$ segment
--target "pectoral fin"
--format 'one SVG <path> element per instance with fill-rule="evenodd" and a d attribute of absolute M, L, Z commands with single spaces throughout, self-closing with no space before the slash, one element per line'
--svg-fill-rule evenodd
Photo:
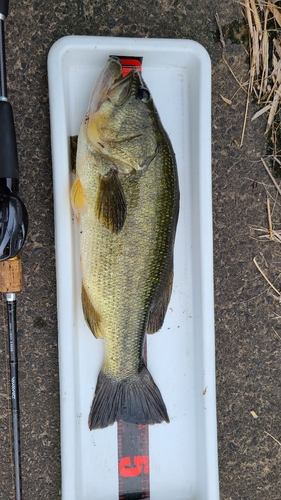
<path fill-rule="evenodd" d="M 124 192 L 117 173 L 116 171 L 112 170 L 107 177 L 100 177 L 95 210 L 96 216 L 102 224 L 113 232 L 118 233 L 122 230 L 126 217 L 126 202 Z"/>
<path fill-rule="evenodd" d="M 170 299 L 172 291 L 173 279 L 173 261 L 171 264 L 170 270 L 168 274 L 166 283 L 163 287 L 160 294 L 156 299 L 151 310 L 148 322 L 147 333 L 152 334 L 157 332 L 162 327 Z"/>
<path fill-rule="evenodd" d="M 72 206 L 74 211 L 78 218 L 81 213 L 84 213 L 86 209 L 86 205 L 84 193 L 82 185 L 80 179 L 77 177 L 74 181 L 74 182 L 71 189 L 71 194 L 70 192 Z"/>
<path fill-rule="evenodd" d="M 101 324 L 101 319 L 99 315 L 96 311 L 90 300 L 86 290 L 83 284 L 82 285 L 81 297 L 82 301 L 82 306 L 85 319 L 94 336 L 97 338 L 102 338 L 104 337 L 104 333 Z"/>
<path fill-rule="evenodd" d="M 78 135 L 74 136 L 71 136 L 70 139 L 70 157 L 71 169 L 73 173 L 76 173 L 76 159 L 77 147 Z"/>

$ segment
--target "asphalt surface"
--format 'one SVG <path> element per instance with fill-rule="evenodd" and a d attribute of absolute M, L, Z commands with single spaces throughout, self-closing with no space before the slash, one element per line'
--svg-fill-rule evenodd
<path fill-rule="evenodd" d="M 29 235 L 22 253 L 24 272 L 24 292 L 18 296 L 18 328 L 23 496 L 24 500 L 60 500 L 60 431 L 55 268 L 52 178 L 47 71 L 47 54 L 53 43 L 64 35 L 88 35 L 181 38 L 195 39 L 206 48 L 211 56 L 213 70 L 213 183 L 214 251 L 217 376 L 217 403 L 220 491 L 222 500 L 281 500 L 280 470 L 281 466 L 281 336 L 280 303 L 252 262 L 255 256 L 278 290 L 280 283 L 281 254 L 278 243 L 259 240 L 252 226 L 267 227 L 266 189 L 275 197 L 275 192 L 260 159 L 267 151 L 264 119 L 250 121 L 256 109 L 254 102 L 250 102 L 243 147 L 239 147 L 243 125 L 246 97 L 224 61 L 223 56 L 240 82 L 247 82 L 249 62 L 245 47 L 232 33 L 243 19 L 241 5 L 235 1 L 201 0 L 149 0 L 145 2 L 81 0 L 49 1 L 24 0 L 20 2 L 11 1 L 6 27 L 6 49 L 9 99 L 13 106 L 17 135 L 20 164 L 20 195 L 27 207 L 30 221 Z M 0 468 L 0 500 L 14 500 L 10 426 L 5 304 L 2 300 L 0 340 Z M 226 47 L 223 52 L 218 36 L 214 15 L 217 11 L 225 34 Z M 280 208 L 277 202 L 274 215 L 276 224 L 280 218 Z M 231 100 L 232 104 L 227 104 L 221 96 Z"/>

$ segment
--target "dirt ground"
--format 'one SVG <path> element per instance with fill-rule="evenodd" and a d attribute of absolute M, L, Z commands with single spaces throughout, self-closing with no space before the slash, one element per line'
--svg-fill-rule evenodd
<path fill-rule="evenodd" d="M 275 189 L 260 159 L 266 157 L 268 144 L 265 134 L 265 118 L 250 121 L 257 108 L 255 102 L 250 100 L 243 147 L 240 143 L 247 96 L 231 73 L 230 66 L 239 82 L 248 80 L 249 61 L 241 32 L 243 16 L 241 3 L 230 0 L 150 0 L 139 2 L 124 0 L 84 0 L 11 1 L 9 15 L 6 24 L 6 48 L 9 98 L 13 106 L 17 133 L 21 175 L 21 197 L 27 206 L 30 222 L 29 234 L 22 253 L 25 290 L 18 298 L 18 335 L 23 491 L 23 499 L 60 500 L 59 376 L 58 370 L 56 299 L 52 179 L 47 72 L 47 54 L 53 43 L 64 35 L 88 35 L 179 38 L 195 39 L 209 51 L 213 69 L 212 141 L 213 147 L 213 201 L 217 392 L 217 407 L 220 489 L 221 500 L 281 500 L 281 307 L 278 294 L 272 290 L 253 262 L 254 257 L 278 291 L 280 287 L 281 248 L 279 243 L 257 238 L 261 234 L 252 227 L 268 228 L 266 197 L 271 195 L 274 227 L 280 228 L 280 203 Z M 11 460 L 11 443 L 7 378 L 7 349 L 5 304 L 2 300 L 2 325 L 0 333 L 0 361 L 2 368 L 0 382 L 0 467 L 1 471 L 0 500 L 14 499 Z M 219 14 L 226 44 L 223 50 L 218 36 L 215 13 Z M 232 101 L 227 103 L 221 96 Z"/>

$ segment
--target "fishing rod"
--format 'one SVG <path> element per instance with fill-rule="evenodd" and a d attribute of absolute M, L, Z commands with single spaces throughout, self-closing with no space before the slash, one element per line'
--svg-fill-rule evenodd
<path fill-rule="evenodd" d="M 17 195 L 19 180 L 19 172 L 15 128 L 12 107 L 8 100 L 7 93 L 6 65 L 5 52 L 4 24 L 8 15 L 9 0 L 0 0 L 0 292 L 4 293 L 6 301 L 8 325 L 11 402 L 13 437 L 14 471 L 15 481 L 15 500 L 22 500 L 20 446 L 18 370 L 17 344 L 16 293 L 22 291 L 22 268 L 19 253 L 24 243 L 28 226 L 28 218 L 26 209 L 23 203 Z"/>

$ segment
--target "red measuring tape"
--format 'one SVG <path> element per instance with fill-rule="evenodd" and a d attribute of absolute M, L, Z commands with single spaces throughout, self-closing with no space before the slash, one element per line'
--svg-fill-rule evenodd
<path fill-rule="evenodd" d="M 119 473 L 119 500 L 133 500 L 150 499 L 149 465 L 149 447 L 148 426 L 132 424 L 120 421 L 118 423 L 118 459 L 119 465 L 118 469 Z"/>
<path fill-rule="evenodd" d="M 149 434 L 148 425 L 137 424 L 133 424 L 121 421 L 118 421 L 117 425 L 118 447 L 118 466 L 119 500 L 135 500 L 150 499 L 150 487 L 149 464 Z M 147 360 L 146 340 L 145 339 L 144 354 L 144 359 Z"/>
<path fill-rule="evenodd" d="M 127 75 L 132 69 L 136 70 L 140 73 L 141 73 L 142 65 L 142 57 L 129 57 L 123 56 L 119 58 L 122 65 L 122 75 L 123 77 Z"/>
<path fill-rule="evenodd" d="M 149 436 L 148 425 L 138 425 L 119 421 L 117 424 L 118 448 L 118 468 L 119 490 L 119 500 L 135 500 L 150 499 L 149 461 Z M 136 70 L 141 74 L 142 64 L 142 57 L 128 57 L 118 56 L 122 65 L 122 76 L 124 77 L 132 70 Z M 146 340 L 144 346 L 144 360 L 147 360 Z"/>

